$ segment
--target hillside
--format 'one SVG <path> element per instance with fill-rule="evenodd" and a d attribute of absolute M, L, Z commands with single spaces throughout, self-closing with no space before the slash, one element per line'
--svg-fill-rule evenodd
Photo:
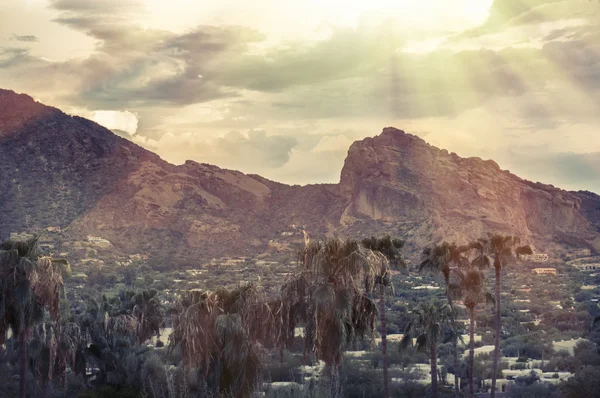
<path fill-rule="evenodd" d="M 269 241 L 278 237 L 292 225 L 303 226 L 312 236 L 337 235 L 361 237 L 373 233 L 391 233 L 409 240 L 413 249 L 444 238 L 459 241 L 476 237 L 487 231 L 515 233 L 542 250 L 558 250 L 564 245 L 600 249 L 600 196 L 587 192 L 569 192 L 543 184 L 529 182 L 500 169 L 496 163 L 475 158 L 466 159 L 431 146 L 421 139 L 393 128 L 387 128 L 378 136 L 355 142 L 350 148 L 338 184 L 291 186 L 270 181 L 261 177 L 190 161 L 178 166 L 167 163 L 154 154 L 83 118 L 73 117 L 38 103 L 28 96 L 0 89 L 0 169 L 4 177 L 0 181 L 0 222 L 2 234 L 61 225 L 72 239 L 82 239 L 89 235 L 101 236 L 111 241 L 115 248 L 125 253 L 147 252 L 156 258 L 189 261 L 229 255 L 257 255 L 267 250 Z"/>

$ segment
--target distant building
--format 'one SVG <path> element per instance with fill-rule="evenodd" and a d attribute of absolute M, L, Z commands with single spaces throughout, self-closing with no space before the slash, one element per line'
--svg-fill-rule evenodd
<path fill-rule="evenodd" d="M 31 239 L 35 237 L 35 235 L 23 232 L 19 233 L 15 232 L 11 232 L 10 237 L 11 240 L 18 241 L 25 241 Z"/>
<path fill-rule="evenodd" d="M 534 273 L 538 275 L 548 274 L 555 275 L 556 275 L 557 272 L 555 268 L 535 268 L 531 271 Z"/>
<path fill-rule="evenodd" d="M 526 261 L 529 261 L 537 263 L 544 263 L 549 261 L 549 258 L 548 254 L 542 253 L 534 253 L 530 255 L 522 255 L 521 258 Z"/>
<path fill-rule="evenodd" d="M 99 245 L 106 246 L 110 246 L 111 244 L 109 240 L 100 237 L 90 236 L 87 237 L 88 242 Z"/>
<path fill-rule="evenodd" d="M 573 267 L 581 271 L 588 271 L 599 270 L 600 268 L 600 263 L 589 263 L 585 264 L 572 264 Z"/>
<path fill-rule="evenodd" d="M 587 257 L 591 256 L 591 250 L 587 248 L 583 249 L 579 249 L 575 250 L 572 252 L 572 256 L 577 257 Z"/>
<path fill-rule="evenodd" d="M 148 260 L 149 256 L 144 254 L 132 254 L 134 255 L 129 255 L 129 259 L 132 261 L 144 261 Z"/>
<path fill-rule="evenodd" d="M 49 232 L 60 233 L 61 231 L 61 227 L 59 226 L 50 226 L 46 228 L 46 231 Z"/>

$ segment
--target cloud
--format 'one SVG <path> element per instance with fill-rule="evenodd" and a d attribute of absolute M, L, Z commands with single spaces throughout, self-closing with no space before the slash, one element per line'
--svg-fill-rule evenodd
<path fill-rule="evenodd" d="M 228 168 L 240 169 L 253 173 L 284 166 L 289 160 L 292 149 L 298 144 L 296 138 L 282 135 L 267 135 L 265 131 L 259 130 L 252 130 L 244 134 L 238 131 L 230 131 L 222 137 L 208 139 L 201 134 L 187 133 L 178 134 L 168 133 L 151 143 L 165 160 L 175 163 L 180 164 L 189 159 L 215 164 Z"/>
<path fill-rule="evenodd" d="M 29 55 L 29 49 L 25 48 L 13 47 L 0 47 L 0 68 L 9 68 L 27 61 L 31 59 Z"/>
<path fill-rule="evenodd" d="M 39 41 L 37 36 L 33 35 L 19 35 L 13 34 L 11 38 L 13 40 L 19 41 L 22 42 L 37 42 Z"/>
<path fill-rule="evenodd" d="M 504 167 L 509 167 L 512 172 L 540 182 L 551 183 L 563 189 L 576 190 L 589 190 L 600 194 L 600 152 L 590 153 L 554 152 L 539 151 L 538 153 L 529 151 L 513 151 L 505 153 L 501 160 Z"/>
<path fill-rule="evenodd" d="M 70 0 L 51 0 L 50 7 L 60 11 L 76 13 L 97 14 L 113 14 L 120 13 L 127 11 L 137 12 L 141 9 L 143 9 L 143 3 L 138 0 L 96 0 L 92 1 Z"/>
<path fill-rule="evenodd" d="M 262 174 L 275 179 L 299 183 L 336 181 L 350 141 L 380 132 L 381 127 L 389 125 L 426 132 L 435 143 L 462 154 L 512 159 L 505 153 L 525 147 L 546 147 L 549 153 L 596 151 L 597 104 L 600 100 L 600 26 L 592 8 L 599 4 L 585 0 L 561 1 L 523 0 L 495 0 L 487 24 L 466 33 L 452 34 L 445 30 L 416 33 L 391 19 L 381 18 L 343 28 L 329 26 L 311 39 L 287 41 L 265 34 L 269 29 L 225 24 L 196 26 L 175 32 L 138 24 L 146 6 L 135 0 L 108 0 L 100 1 L 52 0 L 51 10 L 56 26 L 84 34 L 96 44 L 91 55 L 56 62 L 36 56 L 37 44 L 0 47 L 0 79 L 16 90 L 29 93 L 55 106 L 78 108 L 89 117 L 177 163 L 191 159 Z M 429 41 L 426 51 L 413 51 L 420 46 L 418 40 Z M 44 38 L 37 30 L 26 30 Z"/>
<path fill-rule="evenodd" d="M 90 113 L 88 118 L 105 127 L 111 130 L 121 130 L 131 135 L 135 135 L 137 131 L 138 119 L 132 112 L 126 111 L 112 111 L 103 110 L 99 111 L 94 111 Z"/>

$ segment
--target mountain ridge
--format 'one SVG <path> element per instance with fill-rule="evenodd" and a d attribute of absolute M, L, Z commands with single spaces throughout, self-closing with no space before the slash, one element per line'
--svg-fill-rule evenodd
<path fill-rule="evenodd" d="M 317 237 L 338 235 L 356 237 L 385 233 L 399 235 L 410 242 L 409 250 L 417 251 L 422 246 L 443 239 L 463 241 L 477 237 L 486 232 L 514 233 L 545 251 L 558 251 L 567 246 L 586 247 L 600 251 L 600 196 L 590 192 L 567 191 L 544 184 L 525 180 L 499 167 L 496 162 L 475 157 L 464 158 L 429 144 L 421 138 L 392 127 L 383 128 L 382 134 L 354 142 L 350 147 L 337 184 L 288 185 L 255 175 L 189 160 L 181 165 L 170 164 L 151 152 L 90 121 L 38 103 L 28 96 L 0 89 L 0 171 L 14 178 L 0 181 L 0 223 L 10 232 L 55 225 L 64 225 L 77 240 L 89 235 L 106 237 L 123 253 L 146 252 L 161 258 L 175 257 L 180 260 L 236 255 L 256 255 L 264 252 L 292 225 L 301 226 Z"/>

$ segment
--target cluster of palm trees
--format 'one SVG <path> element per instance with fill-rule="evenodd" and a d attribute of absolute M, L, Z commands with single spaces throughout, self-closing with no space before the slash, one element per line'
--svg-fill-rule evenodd
<path fill-rule="evenodd" d="M 174 330 L 169 339 L 169 352 L 180 356 L 183 373 L 194 371 L 201 376 L 208 388 L 218 394 L 243 397 L 249 397 L 262 381 L 262 354 L 265 349 L 285 350 L 293 347 L 296 327 L 303 326 L 304 358 L 311 354 L 326 364 L 326 373 L 330 379 L 328 396 L 341 396 L 340 375 L 343 353 L 357 340 L 374 337 L 378 319 L 381 326 L 384 395 L 389 398 L 385 304 L 386 291 L 393 290 L 390 270 L 405 266 L 402 250 L 405 242 L 387 236 L 360 241 L 336 239 L 321 241 L 306 241 L 297 272 L 283 285 L 276 297 L 268 297 L 263 290 L 250 283 L 231 290 L 223 288 L 205 292 L 191 291 L 181 296 L 170 313 Z M 25 242 L 6 241 L 0 245 L 0 347 L 4 342 L 9 327 L 17 337 L 20 359 L 20 397 L 26 396 L 28 368 L 42 384 L 45 395 L 52 379 L 65 380 L 67 367 L 86 380 L 89 367 L 94 369 L 92 384 L 98 385 L 134 385 L 128 375 L 142 372 L 144 355 L 151 349 L 144 344 L 153 336 L 159 336 L 166 313 L 155 290 L 140 292 L 123 292 L 117 297 L 92 300 L 74 323 L 61 319 L 61 300 L 64 296 L 63 273 L 70 271 L 67 261 L 40 256 L 35 238 Z M 447 303 L 422 304 L 414 310 L 400 347 L 404 349 L 415 340 L 417 348 L 427 349 L 431 359 L 431 376 L 433 395 L 438 397 L 437 345 L 444 335 L 451 335 L 457 372 L 457 344 L 461 338 L 456 327 L 456 300 L 462 300 L 470 317 L 469 361 L 468 366 L 469 394 L 473 396 L 473 354 L 474 316 L 478 306 L 494 301 L 496 313 L 496 346 L 494 362 L 496 370 L 499 353 L 500 307 L 500 280 L 502 268 L 517 255 L 532 252 L 528 247 L 519 247 L 519 238 L 494 235 L 463 246 L 445 243 L 425 249 L 420 268 L 440 272 L 444 278 Z M 495 302 L 486 292 L 483 269 L 492 265 L 496 273 Z M 460 388 L 455 380 L 456 394 Z"/>
<path fill-rule="evenodd" d="M 457 347 L 460 337 L 456 324 L 456 300 L 461 300 L 467 311 L 469 319 L 469 352 L 467 364 L 468 396 L 474 397 L 473 365 L 474 361 L 474 318 L 478 307 L 487 304 L 494 304 L 495 338 L 491 390 L 490 396 L 494 398 L 500 351 L 501 317 L 501 283 L 502 269 L 522 255 L 533 253 L 529 246 L 520 246 L 520 239 L 515 236 L 506 236 L 494 234 L 465 245 L 459 245 L 447 242 L 423 249 L 422 260 L 418 270 L 429 270 L 443 275 L 447 303 L 442 305 L 433 303 L 422 305 L 413 311 L 414 321 L 408 325 L 400 346 L 401 350 L 411 344 L 415 338 L 417 347 L 423 349 L 427 348 L 430 352 L 432 389 L 434 397 L 438 397 L 436 355 L 436 347 L 443 334 L 444 327 L 449 333 L 452 343 L 455 374 L 458 370 L 458 360 Z M 494 296 L 486 290 L 486 277 L 483 271 L 493 266 L 495 277 Z M 458 379 L 455 375 L 455 394 L 460 395 Z"/>
<path fill-rule="evenodd" d="M 67 368 L 86 379 L 86 368 L 93 367 L 97 369 L 93 379 L 96 384 L 125 383 L 121 378 L 128 373 L 122 369 L 133 347 L 141 348 L 140 344 L 157 334 L 164 321 L 165 312 L 155 290 L 138 293 L 122 292 L 120 296 L 109 299 L 103 297 L 101 303 L 91 300 L 86 311 L 81 314 L 75 323 L 62 318 L 61 300 L 65 299 L 63 276 L 70 273 L 69 263 L 65 260 L 40 255 L 38 247 L 38 237 L 26 241 L 7 241 L 0 243 L 0 346 L 5 345 L 8 329 L 16 336 L 19 360 L 19 396 L 23 398 L 27 395 L 28 370 L 31 370 L 36 380 L 41 383 L 43 397 L 47 396 L 50 383 L 55 379 L 66 384 Z"/>
<path fill-rule="evenodd" d="M 278 297 L 269 299 L 253 285 L 246 285 L 233 290 L 219 289 L 214 292 L 190 292 L 179 300 L 177 312 L 173 320 L 174 331 L 170 339 L 170 346 L 184 353 L 184 366 L 197 366 L 211 381 L 211 387 L 219 393 L 243 397 L 249 396 L 261 380 L 259 354 L 261 347 L 282 350 L 293 345 L 296 326 L 303 326 L 305 359 L 309 352 L 326 364 L 326 371 L 331 381 L 327 396 L 340 397 L 341 391 L 339 376 L 343 353 L 355 340 L 374 336 L 378 313 L 373 293 L 377 290 L 383 295 L 390 286 L 390 268 L 404 264 L 400 251 L 405 243 L 385 237 L 367 239 L 362 242 L 351 240 L 331 239 L 324 242 L 316 241 L 308 242 L 303 252 L 300 269 L 281 289 Z"/>

